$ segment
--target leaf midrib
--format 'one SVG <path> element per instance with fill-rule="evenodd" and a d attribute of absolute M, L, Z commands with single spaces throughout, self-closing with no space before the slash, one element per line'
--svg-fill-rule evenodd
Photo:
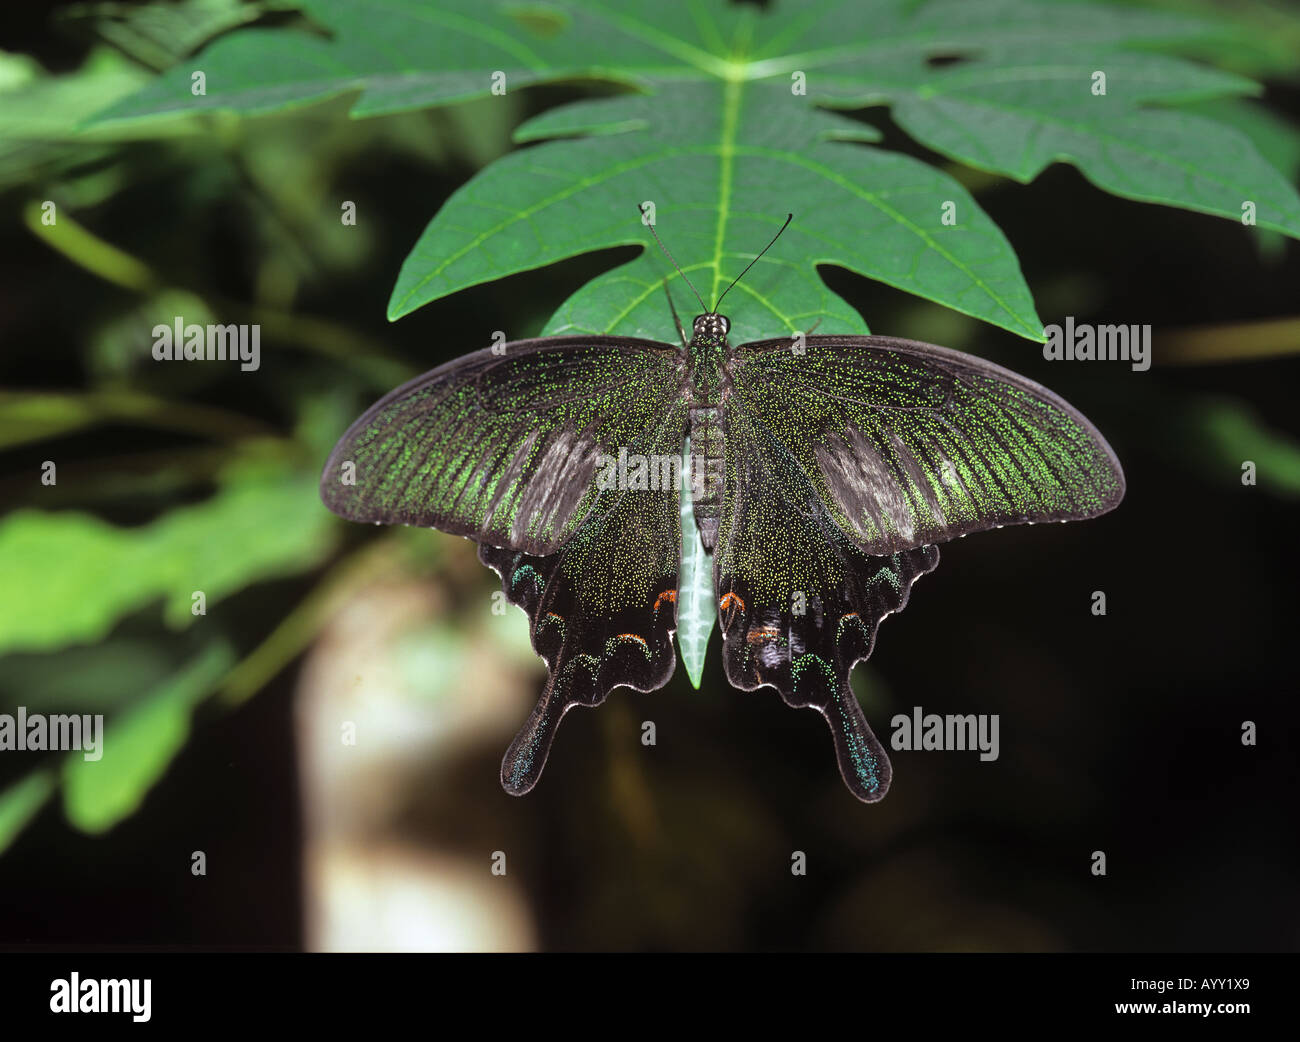
<path fill-rule="evenodd" d="M 509 218 L 485 230 L 459 250 L 447 256 L 425 276 L 411 286 L 396 303 L 396 310 L 402 311 L 411 298 L 453 263 L 472 251 L 488 238 L 557 202 L 619 174 L 675 156 L 721 155 L 724 147 L 722 141 L 717 145 L 663 147 L 654 152 L 602 170 L 598 175 L 586 177 L 522 210 L 512 211 Z M 729 150 L 730 156 L 752 155 L 786 162 L 809 169 L 873 206 L 902 227 L 912 232 L 929 248 L 934 250 L 987 294 L 1020 329 L 1027 329 L 1006 301 L 974 271 L 957 259 L 922 228 L 906 218 L 877 195 L 860 187 L 836 172 L 801 155 L 757 146 L 736 146 L 733 142 Z M 714 271 L 714 293 L 720 280 L 720 255 L 715 242 Z M 637 240 L 621 240 L 604 245 L 643 245 Z M 719 228 L 725 230 L 726 210 L 719 208 Z M 1040 333 L 1034 329 L 1030 334 L 1036 339 Z"/>

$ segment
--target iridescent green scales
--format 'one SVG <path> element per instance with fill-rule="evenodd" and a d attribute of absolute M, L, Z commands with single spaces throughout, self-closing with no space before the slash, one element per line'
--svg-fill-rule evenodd
<path fill-rule="evenodd" d="M 918 342 L 879 337 L 811 337 L 804 351 L 796 353 L 787 339 L 742 345 L 731 368 L 735 398 L 763 422 L 813 484 L 821 501 L 845 532 L 871 554 L 887 553 L 1007 524 L 1091 517 L 1111 509 L 1123 494 L 1123 478 L 1113 454 L 1092 425 L 1065 403 L 1031 381 L 973 358 Z"/>
<path fill-rule="evenodd" d="M 682 654 L 697 685 L 713 617 L 722 631 L 725 674 L 738 688 L 774 687 L 788 704 L 818 709 L 830 727 L 842 776 L 853 794 L 868 803 L 882 798 L 890 784 L 890 764 L 847 683 L 853 665 L 870 654 L 880 620 L 905 606 L 914 580 L 938 566 L 937 542 L 1000 525 L 1091 517 L 1113 508 L 1124 495 L 1123 474 L 1109 447 L 1089 422 L 1049 390 L 980 360 L 926 344 L 879 337 L 810 337 L 730 346 L 723 315 L 698 315 L 686 346 L 616 337 L 565 337 L 507 343 L 452 362 L 391 393 L 359 419 L 338 443 L 322 475 L 321 494 L 329 508 L 352 520 L 437 527 L 478 541 L 480 558 L 499 572 L 506 597 L 524 609 L 549 676 L 540 700 L 502 761 L 502 784 L 517 795 L 537 784 L 560 720 L 573 706 L 598 706 L 617 685 L 648 691 L 665 685 L 674 670 L 673 636 L 681 622 Z M 696 463 L 683 472 L 701 481 L 693 490 L 605 482 L 610 458 L 679 459 L 686 444 Z"/>
<path fill-rule="evenodd" d="M 602 447 L 627 447 L 655 437 L 679 400 L 675 394 L 678 365 L 677 353 L 665 344 L 647 352 L 646 342 L 604 337 L 598 347 L 585 338 L 547 338 L 491 348 L 422 376 L 379 402 L 339 441 L 322 485 L 322 495 L 332 510 L 354 520 L 433 526 L 478 540 L 546 553 L 565 544 L 595 504 L 597 490 L 592 479 Z M 354 484 L 344 483 L 343 464 L 352 464 Z"/>

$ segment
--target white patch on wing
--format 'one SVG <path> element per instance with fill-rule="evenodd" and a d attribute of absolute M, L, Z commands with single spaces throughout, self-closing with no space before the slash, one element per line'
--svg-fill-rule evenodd
<path fill-rule="evenodd" d="M 516 544 L 523 545 L 526 541 L 547 552 L 554 548 L 556 540 L 591 484 L 598 454 L 594 440 L 590 436 L 565 428 L 555 433 L 539 450 L 520 496 L 511 535 Z"/>
<path fill-rule="evenodd" d="M 831 494 L 861 538 L 892 544 L 891 536 L 896 535 L 908 543 L 915 537 L 915 520 L 911 506 L 897 477 L 881 457 L 879 449 L 854 428 L 848 428 L 848 439 L 837 433 L 828 438 L 825 445 L 816 447 L 816 459 L 827 479 Z"/>

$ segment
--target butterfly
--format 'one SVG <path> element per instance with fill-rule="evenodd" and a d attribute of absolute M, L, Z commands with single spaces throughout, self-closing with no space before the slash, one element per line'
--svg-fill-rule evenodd
<path fill-rule="evenodd" d="M 871 654 L 879 622 L 906 605 L 913 582 L 938 566 L 938 542 L 1005 525 L 1090 518 L 1112 511 L 1126 491 L 1120 463 L 1096 427 L 1061 398 L 1030 380 L 976 357 L 917 341 L 880 336 L 798 334 L 732 345 L 721 299 L 776 240 L 776 236 L 714 303 L 694 318 L 689 339 L 672 309 L 681 344 L 618 336 L 551 336 L 494 345 L 443 365 L 394 390 L 364 413 L 340 439 L 324 468 L 319 492 L 329 510 L 352 521 L 438 528 L 476 541 L 480 560 L 500 574 L 504 596 L 527 613 L 533 645 L 549 675 L 537 704 L 503 758 L 500 780 L 508 793 L 522 796 L 537 784 L 562 717 L 576 706 L 596 707 L 619 685 L 647 692 L 667 684 L 675 669 L 674 635 L 697 687 L 711 625 L 720 627 L 725 676 L 739 690 L 773 687 L 789 706 L 815 708 L 830 726 L 840 774 L 856 798 L 875 803 L 890 788 L 891 765 L 849 685 L 850 670 Z"/>

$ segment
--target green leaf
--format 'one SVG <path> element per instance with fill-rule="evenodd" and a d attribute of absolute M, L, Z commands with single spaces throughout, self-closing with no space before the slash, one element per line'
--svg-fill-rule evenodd
<path fill-rule="evenodd" d="M 233 663 L 233 656 L 226 646 L 213 644 L 176 675 L 171 677 L 125 714 L 111 721 L 102 734 L 99 759 L 89 759 L 80 751 L 70 752 L 64 761 L 62 780 L 65 812 L 70 822 L 83 831 L 99 834 L 136 811 L 148 790 L 159 779 L 189 736 L 192 707 L 213 688 Z"/>
<path fill-rule="evenodd" d="M 225 110 L 250 114 L 276 111 L 360 90 L 352 115 L 370 116 L 490 95 L 493 72 L 503 72 L 508 92 L 530 84 L 580 77 L 608 79 L 631 84 L 647 84 L 659 76 L 680 76 L 682 55 L 717 62 L 707 51 L 682 42 L 680 34 L 692 31 L 693 18 L 683 5 L 650 5 L 643 0 L 626 11 L 576 3 L 521 4 L 510 0 L 380 0 L 362 5 L 352 0 L 306 0 L 303 11 L 329 31 L 329 36 L 296 30 L 243 29 L 218 40 L 194 59 L 173 69 L 133 97 L 108 107 L 91 121 L 94 125 L 197 110 Z M 192 94 L 192 71 L 204 71 L 206 94 Z M 644 35 L 647 15 L 662 46 L 647 48 Z M 725 10 L 719 14 L 723 23 L 732 27 L 744 16 Z"/>
<path fill-rule="evenodd" d="M 31 184 L 38 171 L 57 163 L 87 162 L 95 158 L 94 150 L 87 147 L 93 143 L 133 135 L 128 129 L 110 127 L 88 132 L 79 130 L 79 124 L 112 99 L 130 95 L 148 81 L 145 73 L 109 48 L 94 48 L 80 69 L 62 76 L 47 75 L 37 62 L 25 55 L 0 52 L 0 188 Z"/>
<path fill-rule="evenodd" d="M 1053 162 L 1070 161 L 1095 185 L 1121 197 L 1176 206 L 1239 220 L 1244 200 L 1256 203 L 1258 224 L 1300 237 L 1300 196 L 1245 135 L 1232 127 L 1173 109 L 1145 107 L 1143 103 L 1185 101 L 1255 91 L 1251 82 L 1166 57 L 1115 53 L 1086 60 L 1071 55 L 987 56 L 991 60 L 955 67 L 931 78 L 921 89 L 893 92 L 892 113 L 903 128 L 927 146 L 976 167 L 1031 181 Z M 1105 74 L 1105 95 L 1091 93 L 1095 75 Z"/>
<path fill-rule="evenodd" d="M 0 651 L 45 651 L 103 638 L 118 619 L 162 598 L 167 622 L 176 629 L 196 621 L 190 610 L 194 591 L 204 592 L 208 607 L 250 583 L 300 571 L 321 561 L 333 546 L 333 522 L 317 500 L 315 475 L 294 473 L 274 464 L 240 464 L 225 474 L 221 490 L 209 501 L 174 511 L 140 528 L 119 528 L 84 513 L 17 510 L 0 522 L 0 572 L 15 595 L 0 599 Z"/>
<path fill-rule="evenodd" d="M 840 116 L 803 107 L 783 86 L 704 83 L 666 86 L 653 96 L 628 96 L 566 107 L 525 125 L 517 135 L 524 140 L 575 133 L 599 125 L 639 126 L 639 132 L 554 141 L 507 156 L 452 195 L 405 261 L 390 303 L 390 317 L 508 270 L 526 270 L 599 247 L 648 243 L 649 235 L 637 215 L 638 203 L 656 202 L 656 226 L 707 303 L 711 304 L 794 211 L 796 218 L 773 251 L 735 288 L 731 310 L 733 340 L 742 341 L 818 325 L 818 332 L 865 332 L 861 318 L 820 281 L 813 264 L 832 262 L 1037 339 L 1042 330 L 1011 246 L 965 190 L 952 178 L 921 161 L 852 143 L 876 136 L 870 129 Z M 640 258 L 593 281 L 564 305 L 545 332 L 598 331 L 672 339 L 661 284 L 672 268 L 652 244 Z M 941 224 L 941 205 L 949 199 L 957 206 L 954 226 Z M 699 309 L 684 287 L 676 299 L 693 314 Z"/>
<path fill-rule="evenodd" d="M 1187 111 L 1233 127 L 1250 138 L 1258 151 L 1277 170 L 1293 182 L 1300 176 L 1300 127 L 1254 101 L 1240 98 L 1221 98 L 1197 103 L 1187 107 Z"/>
<path fill-rule="evenodd" d="M 46 713 L 112 713 L 138 702 L 143 693 L 160 684 L 193 650 L 177 648 L 174 638 L 169 642 L 132 639 L 114 639 L 97 644 L 63 649 L 55 660 L 44 654 L 18 654 L 5 656 L 0 664 L 0 705 L 26 705 L 31 711 Z"/>
<path fill-rule="evenodd" d="M 235 0 L 170 0 L 136 7 L 111 3 L 93 4 L 74 10 L 76 14 L 85 14 L 95 21 L 95 33 L 138 61 L 148 64 L 165 65 L 186 55 L 214 36 L 261 17 L 267 10 L 266 5 Z"/>
<path fill-rule="evenodd" d="M 305 11 L 330 34 L 257 29 L 234 32 L 95 119 L 95 125 L 200 109 L 268 112 L 356 90 L 355 116 L 447 103 L 538 83 L 585 78 L 621 82 L 640 94 L 566 106 L 520 128 L 519 141 L 568 136 L 518 152 L 490 166 L 455 194 L 424 232 L 403 267 L 388 308 L 392 319 L 458 289 L 604 247 L 647 244 L 635 219 L 637 203 L 653 200 L 678 258 L 710 302 L 790 210 L 798 217 L 779 248 L 739 290 L 750 306 L 734 309 L 736 339 L 802 329 L 820 319 L 822 332 L 865 332 L 863 321 L 816 278 L 814 265 L 833 263 L 1040 341 L 1042 329 L 1010 245 L 958 183 L 918 161 L 863 146 L 876 132 L 813 106 L 890 105 L 899 124 L 932 148 L 976 166 L 1029 180 L 1051 162 L 1068 161 L 1112 193 L 1237 218 L 1246 199 L 1257 205 L 1259 224 L 1300 236 L 1300 199 L 1244 136 L 1224 124 L 1171 110 L 1172 103 L 1254 92 L 1252 82 L 1168 56 L 1133 53 L 1133 47 L 1196 45 L 1222 31 L 1209 23 L 1161 14 L 1024 0 L 827 2 L 763 13 L 713 0 L 685 5 L 594 0 L 528 5 L 488 0 L 388 0 L 363 7 L 338 0 L 309 0 Z M 667 264 L 645 251 L 638 259 L 584 287 L 559 310 L 546 332 L 605 331 L 665 338 L 662 302 L 655 297 Z M 205 72 L 207 94 L 191 94 L 191 72 Z M 1107 94 L 1091 92 L 1095 71 L 1107 73 Z"/>
<path fill-rule="evenodd" d="M 53 774 L 48 770 L 37 770 L 0 792 L 0 852 L 4 851 L 30 822 L 52 794 L 55 786 Z"/>
<path fill-rule="evenodd" d="M 1186 111 L 1210 118 L 1221 124 L 1229 125 L 1248 137 L 1262 156 L 1293 185 L 1300 176 L 1300 127 L 1262 105 L 1243 98 L 1219 98 L 1192 104 Z M 1262 257 L 1279 264 L 1285 256 L 1286 244 L 1283 234 L 1270 228 L 1255 227 Z M 1300 39 L 1300 18 L 1293 30 Z"/>
<path fill-rule="evenodd" d="M 683 481 L 680 506 L 682 544 L 676 606 L 676 633 L 682 659 L 692 684 L 696 689 L 700 687 L 710 636 L 718 614 L 713 583 L 713 556 L 704 549 L 695 522 L 689 481 Z M 682 473 L 688 476 L 691 472 L 689 437 L 685 443 Z"/>
<path fill-rule="evenodd" d="M 76 137 L 78 125 L 111 100 L 129 95 L 148 82 L 147 75 L 110 48 L 101 47 L 92 50 L 81 68 L 74 72 L 59 76 L 47 75 L 36 62 L 24 55 L 0 53 L 0 140 L 66 140 Z"/>
<path fill-rule="evenodd" d="M 1205 19 L 1214 25 L 1214 31 L 1185 49 L 1188 54 L 1221 64 L 1226 68 L 1251 76 L 1295 80 L 1300 77 L 1300 67 L 1295 59 L 1300 50 L 1300 18 L 1296 17 L 1295 7 L 1272 0 L 1234 0 L 1230 5 L 1218 0 L 1104 0 L 1104 2 L 1130 7 L 1138 6 L 1172 10 L 1183 16 L 1191 15 Z"/>
<path fill-rule="evenodd" d="M 1250 407 L 1238 401 L 1223 399 L 1206 399 L 1192 414 L 1203 449 L 1200 457 L 1214 462 L 1216 473 L 1229 473 L 1234 481 L 1240 478 L 1242 464 L 1247 461 L 1255 463 L 1257 481 L 1260 488 L 1286 498 L 1300 497 L 1300 442 L 1288 434 L 1267 426 Z"/>

